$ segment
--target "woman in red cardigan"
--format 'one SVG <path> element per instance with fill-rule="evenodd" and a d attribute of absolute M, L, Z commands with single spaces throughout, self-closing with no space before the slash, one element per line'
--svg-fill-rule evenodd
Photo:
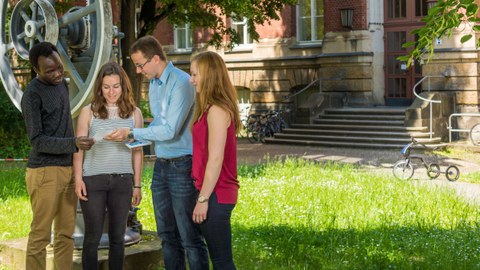
<path fill-rule="evenodd" d="M 199 194 L 192 218 L 194 222 L 199 224 L 208 246 L 209 253 L 214 269 L 236 269 L 233 261 L 231 239 L 231 227 L 230 220 L 232 211 L 237 201 L 238 189 L 236 153 L 236 135 L 241 129 L 236 91 L 229 77 L 226 66 L 222 58 L 216 52 L 203 52 L 194 56 L 191 63 L 191 76 L 190 81 L 196 88 L 196 102 L 192 128 L 193 146 L 193 152 L 192 175 Z"/>

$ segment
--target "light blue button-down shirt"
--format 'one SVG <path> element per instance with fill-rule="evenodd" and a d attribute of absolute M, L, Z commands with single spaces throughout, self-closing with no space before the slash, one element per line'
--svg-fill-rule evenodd
<path fill-rule="evenodd" d="M 157 157 L 164 158 L 173 158 L 182 156 L 192 154 L 192 139 L 190 127 L 190 123 L 193 114 L 195 97 L 195 89 L 189 82 L 189 75 L 183 71 L 175 67 L 170 61 L 167 65 L 160 78 L 155 78 L 150 80 L 149 91 L 149 100 L 151 113 L 153 116 L 153 120 L 147 128 L 136 128 L 133 130 L 134 138 L 148 140 L 155 142 L 155 153 Z"/>

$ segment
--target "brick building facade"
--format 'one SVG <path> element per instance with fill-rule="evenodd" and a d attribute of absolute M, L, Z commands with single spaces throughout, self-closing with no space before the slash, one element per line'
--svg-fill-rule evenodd
<path fill-rule="evenodd" d="M 456 34 L 449 40 L 445 40 L 437 45 L 436 56 L 428 65 L 407 68 L 396 58 L 407 53 L 401 44 L 414 39 L 410 31 L 423 25 L 421 20 L 428 10 L 429 1 L 383 0 L 302 0 L 295 6 L 286 6 L 280 14 L 281 19 L 256 28 L 260 35 L 259 41 L 247 45 L 243 44 L 232 50 L 218 50 L 225 60 L 242 99 L 252 104 L 252 110 L 287 109 L 294 112 L 292 117 L 300 121 L 309 121 L 302 118 L 301 111 L 306 109 L 310 116 L 320 113 L 324 108 L 344 106 L 410 106 L 415 99 L 412 88 L 424 75 L 437 76 L 449 73 L 448 79 L 433 79 L 429 90 L 435 90 L 456 106 L 452 111 L 478 112 L 479 96 L 477 81 L 478 58 L 474 44 L 460 44 L 454 41 L 461 33 Z M 158 25 L 154 33 L 164 46 L 171 60 L 179 66 L 187 70 L 191 53 L 203 49 L 206 40 L 199 37 L 209 38 L 204 32 L 200 35 L 193 32 L 192 50 L 180 51 L 175 49 L 174 27 L 163 23 Z M 317 12 L 303 15 L 304 5 L 311 10 L 316 6 Z M 310 84 L 313 86 L 299 94 L 294 95 Z M 464 126 L 469 126 L 472 120 L 465 120 Z M 416 89 L 427 88 L 425 82 Z M 352 18 L 347 18 L 349 12 Z M 311 32 L 304 35 L 306 30 Z M 466 78 L 461 74 L 468 74 Z"/>

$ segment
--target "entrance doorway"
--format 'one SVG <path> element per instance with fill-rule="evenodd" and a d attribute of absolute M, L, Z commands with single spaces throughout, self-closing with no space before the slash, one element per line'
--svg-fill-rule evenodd
<path fill-rule="evenodd" d="M 415 36 L 409 32 L 424 25 L 421 18 L 427 14 L 427 0 L 385 0 L 385 25 L 384 29 L 385 33 L 385 104 L 388 106 L 409 106 L 413 101 L 413 87 L 422 77 L 420 65 L 417 64 L 407 68 L 405 62 L 401 62 L 396 57 L 408 54 L 410 50 L 401 46 L 406 42 L 415 41 Z M 419 86 L 417 91 L 421 90 L 421 86 Z"/>

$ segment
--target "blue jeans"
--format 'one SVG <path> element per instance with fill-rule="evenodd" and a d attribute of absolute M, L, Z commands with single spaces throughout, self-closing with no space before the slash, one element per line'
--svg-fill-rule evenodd
<path fill-rule="evenodd" d="M 192 216 L 196 201 L 196 196 L 197 192 L 191 175 L 192 157 L 190 155 L 172 159 L 164 159 L 158 158 L 155 163 L 151 189 L 158 235 L 162 241 L 162 250 L 166 269 L 171 270 L 182 270 L 186 269 L 185 256 L 185 250 L 187 255 L 190 270 L 203 269 L 209 269 L 208 255 L 205 243 L 200 231 L 199 226 L 193 223 Z"/>
<path fill-rule="evenodd" d="M 85 231 L 82 256 L 82 266 L 84 270 L 97 269 L 98 261 L 98 257 L 97 253 L 104 226 L 105 214 L 108 214 L 109 257 L 108 261 L 110 270 L 118 269 L 119 270 L 123 269 L 124 255 L 125 246 L 124 242 L 128 216 L 131 204 L 133 189 L 133 174 L 100 174 L 102 175 L 86 176 L 83 179 L 86 185 L 88 202 L 80 200 L 82 211 L 84 217 Z"/>
<path fill-rule="evenodd" d="M 232 250 L 232 244 L 231 225 L 230 221 L 231 217 L 231 213 L 235 206 L 235 204 L 219 204 L 215 191 L 210 196 L 208 203 L 207 219 L 202 223 L 200 225 L 201 231 L 205 238 L 207 243 L 208 249 L 214 270 L 235 270 L 236 268 L 233 261 Z"/>

